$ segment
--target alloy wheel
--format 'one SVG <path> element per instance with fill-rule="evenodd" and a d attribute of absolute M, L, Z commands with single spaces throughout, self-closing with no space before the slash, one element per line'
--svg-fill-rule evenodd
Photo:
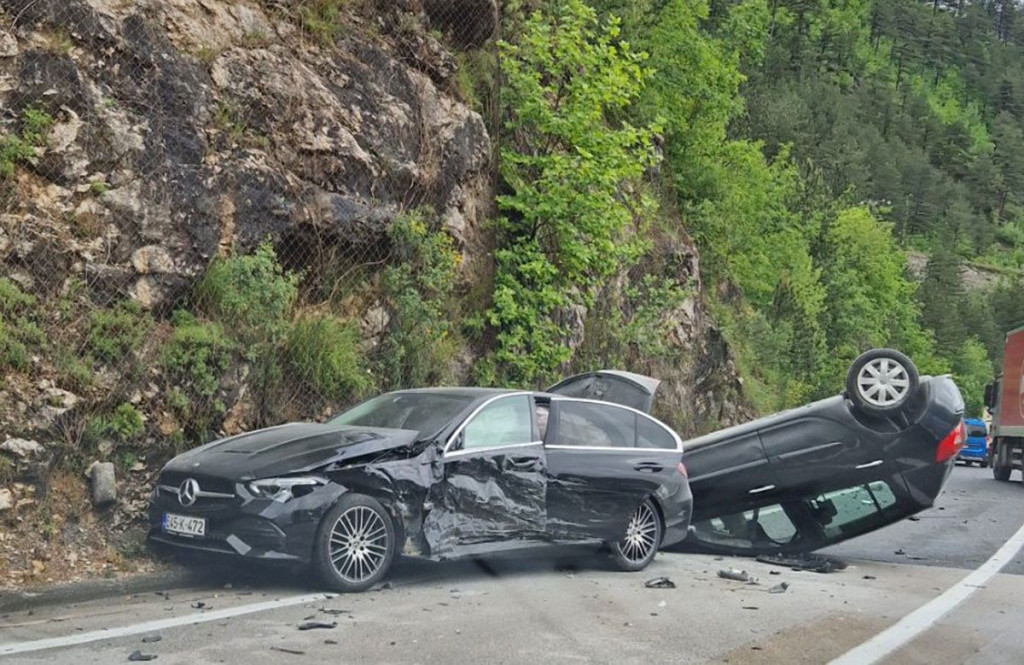
<path fill-rule="evenodd" d="M 635 563 L 643 562 L 657 546 L 658 530 L 657 517 L 648 503 L 644 502 L 635 511 L 627 527 L 626 534 L 619 546 L 622 556 L 629 561 Z"/>
<path fill-rule="evenodd" d="M 388 531 L 384 519 L 378 512 L 367 506 L 353 506 L 340 515 L 331 529 L 329 544 L 329 553 L 332 565 L 339 576 L 349 583 L 357 584 L 369 579 L 378 572 L 387 560 L 388 548 Z"/>
<path fill-rule="evenodd" d="M 857 388 L 861 396 L 867 403 L 879 407 L 891 407 L 901 402 L 906 396 L 910 388 L 910 378 L 906 369 L 900 362 L 888 357 L 880 357 L 872 360 L 863 366 L 857 376 Z"/>

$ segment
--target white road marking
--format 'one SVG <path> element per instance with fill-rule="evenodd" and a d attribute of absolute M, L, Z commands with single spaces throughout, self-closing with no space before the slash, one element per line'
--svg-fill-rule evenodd
<path fill-rule="evenodd" d="M 5 644 L 0 644 L 0 657 L 10 655 L 78 645 L 98 641 L 154 632 L 176 627 L 221 620 L 233 617 L 286 607 L 327 600 L 335 596 L 320 593 L 308 595 L 288 597 L 270 601 L 213 611 L 199 612 L 190 615 L 145 622 L 121 627 L 74 634 L 60 637 Z"/>
<path fill-rule="evenodd" d="M 977 569 L 937 597 L 904 617 L 894 625 L 839 657 L 831 661 L 829 665 L 871 665 L 897 650 L 936 624 L 940 619 L 980 589 L 1024 548 L 1024 526 L 1022 526 L 996 553 Z"/>

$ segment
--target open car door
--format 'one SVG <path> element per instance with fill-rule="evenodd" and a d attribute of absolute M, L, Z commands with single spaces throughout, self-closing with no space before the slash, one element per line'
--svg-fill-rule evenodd
<path fill-rule="evenodd" d="M 624 371 L 610 370 L 600 370 L 570 377 L 548 388 L 546 392 L 563 396 L 608 402 L 633 408 L 649 414 L 652 408 L 654 396 L 660 381 L 649 377 Z"/>

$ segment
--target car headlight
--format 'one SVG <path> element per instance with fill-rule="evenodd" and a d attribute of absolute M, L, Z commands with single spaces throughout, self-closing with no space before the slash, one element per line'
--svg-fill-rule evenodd
<path fill-rule="evenodd" d="M 256 480 L 248 483 L 248 489 L 255 496 L 281 502 L 285 502 L 293 498 L 302 496 L 327 483 L 325 479 L 317 477 L 291 477 L 289 478 L 273 478 Z"/>

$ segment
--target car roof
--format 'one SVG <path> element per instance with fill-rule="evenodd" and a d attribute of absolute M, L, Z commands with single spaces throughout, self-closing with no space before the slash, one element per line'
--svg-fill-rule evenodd
<path fill-rule="evenodd" d="M 437 394 L 468 398 L 477 398 L 486 397 L 503 394 L 530 392 L 526 391 L 498 388 L 474 387 L 428 387 L 400 390 L 394 392 L 409 394 Z"/>
<path fill-rule="evenodd" d="M 964 420 L 965 424 L 976 425 L 985 425 L 984 421 L 978 418 L 966 418 Z"/>

